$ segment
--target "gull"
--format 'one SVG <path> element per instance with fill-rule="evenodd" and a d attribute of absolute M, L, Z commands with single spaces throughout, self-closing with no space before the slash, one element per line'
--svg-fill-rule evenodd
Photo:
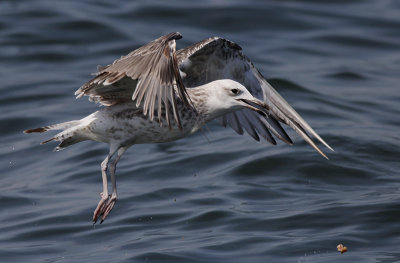
<path fill-rule="evenodd" d="M 53 141 L 61 142 L 54 150 L 58 151 L 81 141 L 90 140 L 107 143 L 109 147 L 109 153 L 101 164 L 103 188 L 100 200 L 93 214 L 94 225 L 101 217 L 101 224 L 113 208 L 117 199 L 116 174 L 116 166 L 121 157 L 128 148 L 135 144 L 160 143 L 172 141 L 191 135 L 212 119 L 219 119 L 225 127 L 229 125 L 234 131 L 241 135 L 246 132 L 257 141 L 262 137 L 272 144 L 276 144 L 275 137 L 290 145 L 292 141 L 280 124 L 283 123 L 292 128 L 321 155 L 328 158 L 312 139 L 312 137 L 333 151 L 333 150 L 279 94 L 266 80 L 249 59 L 243 54 L 242 49 L 238 44 L 220 37 L 211 37 L 176 52 L 176 40 L 183 38 L 180 33 L 174 32 L 163 36 L 147 44 L 116 60 L 108 66 L 99 67 L 95 77 L 80 87 L 75 93 L 76 97 L 88 96 L 90 100 L 105 106 L 99 110 L 82 119 L 26 130 L 25 133 L 40 133 L 52 130 L 62 130 L 57 134 L 41 144 Z M 111 195 L 108 193 L 108 171 L 112 185 Z"/>

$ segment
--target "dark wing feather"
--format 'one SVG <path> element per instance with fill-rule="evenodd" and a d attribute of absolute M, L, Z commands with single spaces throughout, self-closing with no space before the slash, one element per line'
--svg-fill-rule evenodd
<path fill-rule="evenodd" d="M 99 68 L 99 71 L 95 77 L 77 90 L 75 94 L 78 98 L 86 94 L 92 100 L 99 102 L 107 106 L 130 101 L 136 101 L 136 107 L 142 105 L 144 115 L 149 114 L 150 119 L 153 120 L 155 108 L 157 111 L 157 117 L 161 125 L 162 115 L 164 112 L 168 125 L 171 126 L 171 117 L 169 111 L 171 109 L 176 124 L 181 128 L 179 116 L 177 112 L 176 101 L 178 96 L 185 105 L 190 105 L 187 93 L 180 75 L 176 55 L 176 47 L 175 40 L 180 39 L 181 33 L 171 33 L 155 40 L 147 44 L 116 60 L 108 66 Z"/>
<path fill-rule="evenodd" d="M 228 40 L 218 37 L 211 37 L 186 48 L 177 51 L 177 58 L 184 83 L 188 87 L 198 86 L 219 79 L 231 79 L 241 83 L 249 90 L 252 95 L 262 100 L 268 105 L 269 109 L 268 116 L 265 117 L 251 110 L 245 109 L 228 114 L 222 117 L 222 124 L 231 126 L 237 133 L 242 134 L 244 128 L 255 140 L 259 140 L 259 134 L 272 144 L 276 143 L 272 135 L 289 144 L 293 142 L 278 122 L 285 123 L 296 131 L 301 137 L 321 154 L 325 157 L 326 156 L 318 147 L 307 133 L 311 134 L 315 138 L 331 150 L 332 149 L 303 119 L 274 89 L 254 66 L 252 62 L 242 53 L 240 46 Z"/>

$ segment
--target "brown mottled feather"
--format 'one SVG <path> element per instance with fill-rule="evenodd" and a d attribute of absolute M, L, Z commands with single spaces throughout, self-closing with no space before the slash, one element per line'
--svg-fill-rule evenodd
<path fill-rule="evenodd" d="M 175 41 L 181 38 L 181 33 L 171 33 L 155 40 L 137 49 L 115 61 L 110 65 L 101 68 L 101 69 L 94 78 L 82 86 L 75 94 L 79 97 L 87 94 L 93 100 L 101 103 L 107 106 L 116 104 L 127 101 L 117 96 L 114 101 L 110 95 L 114 92 L 117 83 L 125 78 L 129 78 L 133 80 L 138 80 L 137 85 L 132 85 L 123 89 L 131 91 L 131 100 L 136 101 L 137 107 L 143 103 L 143 114 L 148 115 L 152 121 L 154 117 L 154 112 L 157 105 L 157 116 L 161 124 L 162 112 L 161 104 L 164 104 L 166 110 L 169 104 L 176 105 L 176 99 L 179 98 L 185 105 L 190 106 L 191 104 L 182 80 L 180 76 L 176 55 L 176 46 Z M 176 111 L 176 107 L 173 107 L 173 114 L 176 125 L 181 129 L 179 115 Z M 171 96 L 163 96 L 164 90 Z M 167 119 L 168 113 L 164 112 Z M 155 101 L 159 101 L 156 105 Z M 168 125 L 172 124 L 168 122 Z"/>
<path fill-rule="evenodd" d="M 75 94 L 79 97 L 86 95 L 93 101 L 99 102 L 107 106 L 134 101 L 137 107 L 142 107 L 144 115 L 148 115 L 152 121 L 155 114 L 161 126 L 163 116 L 170 128 L 174 122 L 181 130 L 182 126 L 177 110 L 177 99 L 179 99 L 186 105 L 193 109 L 191 99 L 188 95 L 185 87 L 196 87 L 218 79 L 232 79 L 244 85 L 252 95 L 264 101 L 269 108 L 268 116 L 261 116 L 255 112 L 242 110 L 230 113 L 223 117 L 223 123 L 232 127 L 237 133 L 242 134 L 245 129 L 254 139 L 259 140 L 259 134 L 272 143 L 276 143 L 271 134 L 289 144 L 293 143 L 279 122 L 285 123 L 295 130 L 298 134 L 320 153 L 325 156 L 312 140 L 308 133 L 331 149 L 280 95 L 269 84 L 249 59 L 242 52 L 242 48 L 234 42 L 218 37 L 212 37 L 194 44 L 186 48 L 176 51 L 176 40 L 181 38 L 180 33 L 170 33 L 151 42 L 114 61 L 111 65 L 99 68 L 98 75 L 81 87 Z M 157 114 L 153 111 L 157 110 Z"/>

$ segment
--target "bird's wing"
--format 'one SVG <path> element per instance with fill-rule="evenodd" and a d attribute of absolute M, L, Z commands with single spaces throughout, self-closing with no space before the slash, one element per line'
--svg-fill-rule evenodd
<path fill-rule="evenodd" d="M 239 134 L 243 134 L 243 130 L 246 130 L 249 135 L 259 141 L 259 134 L 272 144 L 277 144 L 272 134 L 281 140 L 289 144 L 293 144 L 290 138 L 281 126 L 279 122 L 285 123 L 292 128 L 308 143 L 323 156 L 327 158 L 310 136 L 311 135 L 331 150 L 333 150 L 307 123 L 278 93 L 265 79 L 252 63 L 242 52 L 240 46 L 233 42 L 219 37 L 211 37 L 186 48 L 177 51 L 177 57 L 183 81 L 186 87 L 192 87 L 204 84 L 215 80 L 228 78 L 241 83 L 249 90 L 252 95 L 265 102 L 269 108 L 268 116 L 263 116 L 255 112 L 248 109 L 244 109 L 224 115 L 221 121 L 224 126 L 229 125 Z"/>
<path fill-rule="evenodd" d="M 148 114 L 153 121 L 155 109 L 157 109 L 158 119 L 161 125 L 162 114 L 164 114 L 168 124 L 170 127 L 172 122 L 171 109 L 176 124 L 181 128 L 180 118 L 177 109 L 176 103 L 177 96 L 187 105 L 189 105 L 189 100 L 179 72 L 176 54 L 176 45 L 175 41 L 182 37 L 180 33 L 171 33 L 155 40 L 147 44 L 116 60 L 111 64 L 105 67 L 100 67 L 96 76 L 81 87 L 75 93 L 78 98 L 84 95 L 89 96 L 89 99 L 100 103 L 107 106 L 130 101 L 136 101 L 136 107 L 142 106 L 144 115 Z"/>

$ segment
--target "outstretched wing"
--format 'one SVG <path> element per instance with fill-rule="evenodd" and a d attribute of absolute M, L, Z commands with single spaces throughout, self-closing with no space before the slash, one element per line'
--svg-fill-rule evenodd
<path fill-rule="evenodd" d="M 178 65 L 176 55 L 176 45 L 175 41 L 182 37 L 180 33 L 171 33 L 155 40 L 147 44 L 116 60 L 111 64 L 105 67 L 100 68 L 96 76 L 81 87 L 75 93 L 78 98 L 84 95 L 88 95 L 90 100 L 95 101 L 107 106 L 113 105 L 130 101 L 136 101 L 137 108 L 142 104 L 144 116 L 149 114 L 151 121 L 154 117 L 155 108 L 157 108 L 158 119 L 161 125 L 162 115 L 163 111 L 168 124 L 171 125 L 170 107 L 172 107 L 175 122 L 181 129 L 181 124 L 176 105 L 176 98 L 178 97 L 187 105 L 189 105 L 188 97 L 183 83 L 179 73 Z"/>
<path fill-rule="evenodd" d="M 186 87 L 192 87 L 201 85 L 215 80 L 228 78 L 241 83 L 249 90 L 252 95 L 264 101 L 269 107 L 268 116 L 264 117 L 256 112 L 246 109 L 227 114 L 221 118 L 224 126 L 229 125 L 239 134 L 243 134 L 243 129 L 258 142 L 260 135 L 273 144 L 277 144 L 272 134 L 281 140 L 289 144 L 293 144 L 291 140 L 280 124 L 279 122 L 285 123 L 292 128 L 308 143 L 322 155 L 326 158 L 327 157 L 314 142 L 309 135 L 310 134 L 319 141 L 331 150 L 333 150 L 307 123 L 278 93 L 265 79 L 252 63 L 242 52 L 240 46 L 233 42 L 219 37 L 211 37 L 186 48 L 177 51 L 177 58 L 183 81 Z"/>

